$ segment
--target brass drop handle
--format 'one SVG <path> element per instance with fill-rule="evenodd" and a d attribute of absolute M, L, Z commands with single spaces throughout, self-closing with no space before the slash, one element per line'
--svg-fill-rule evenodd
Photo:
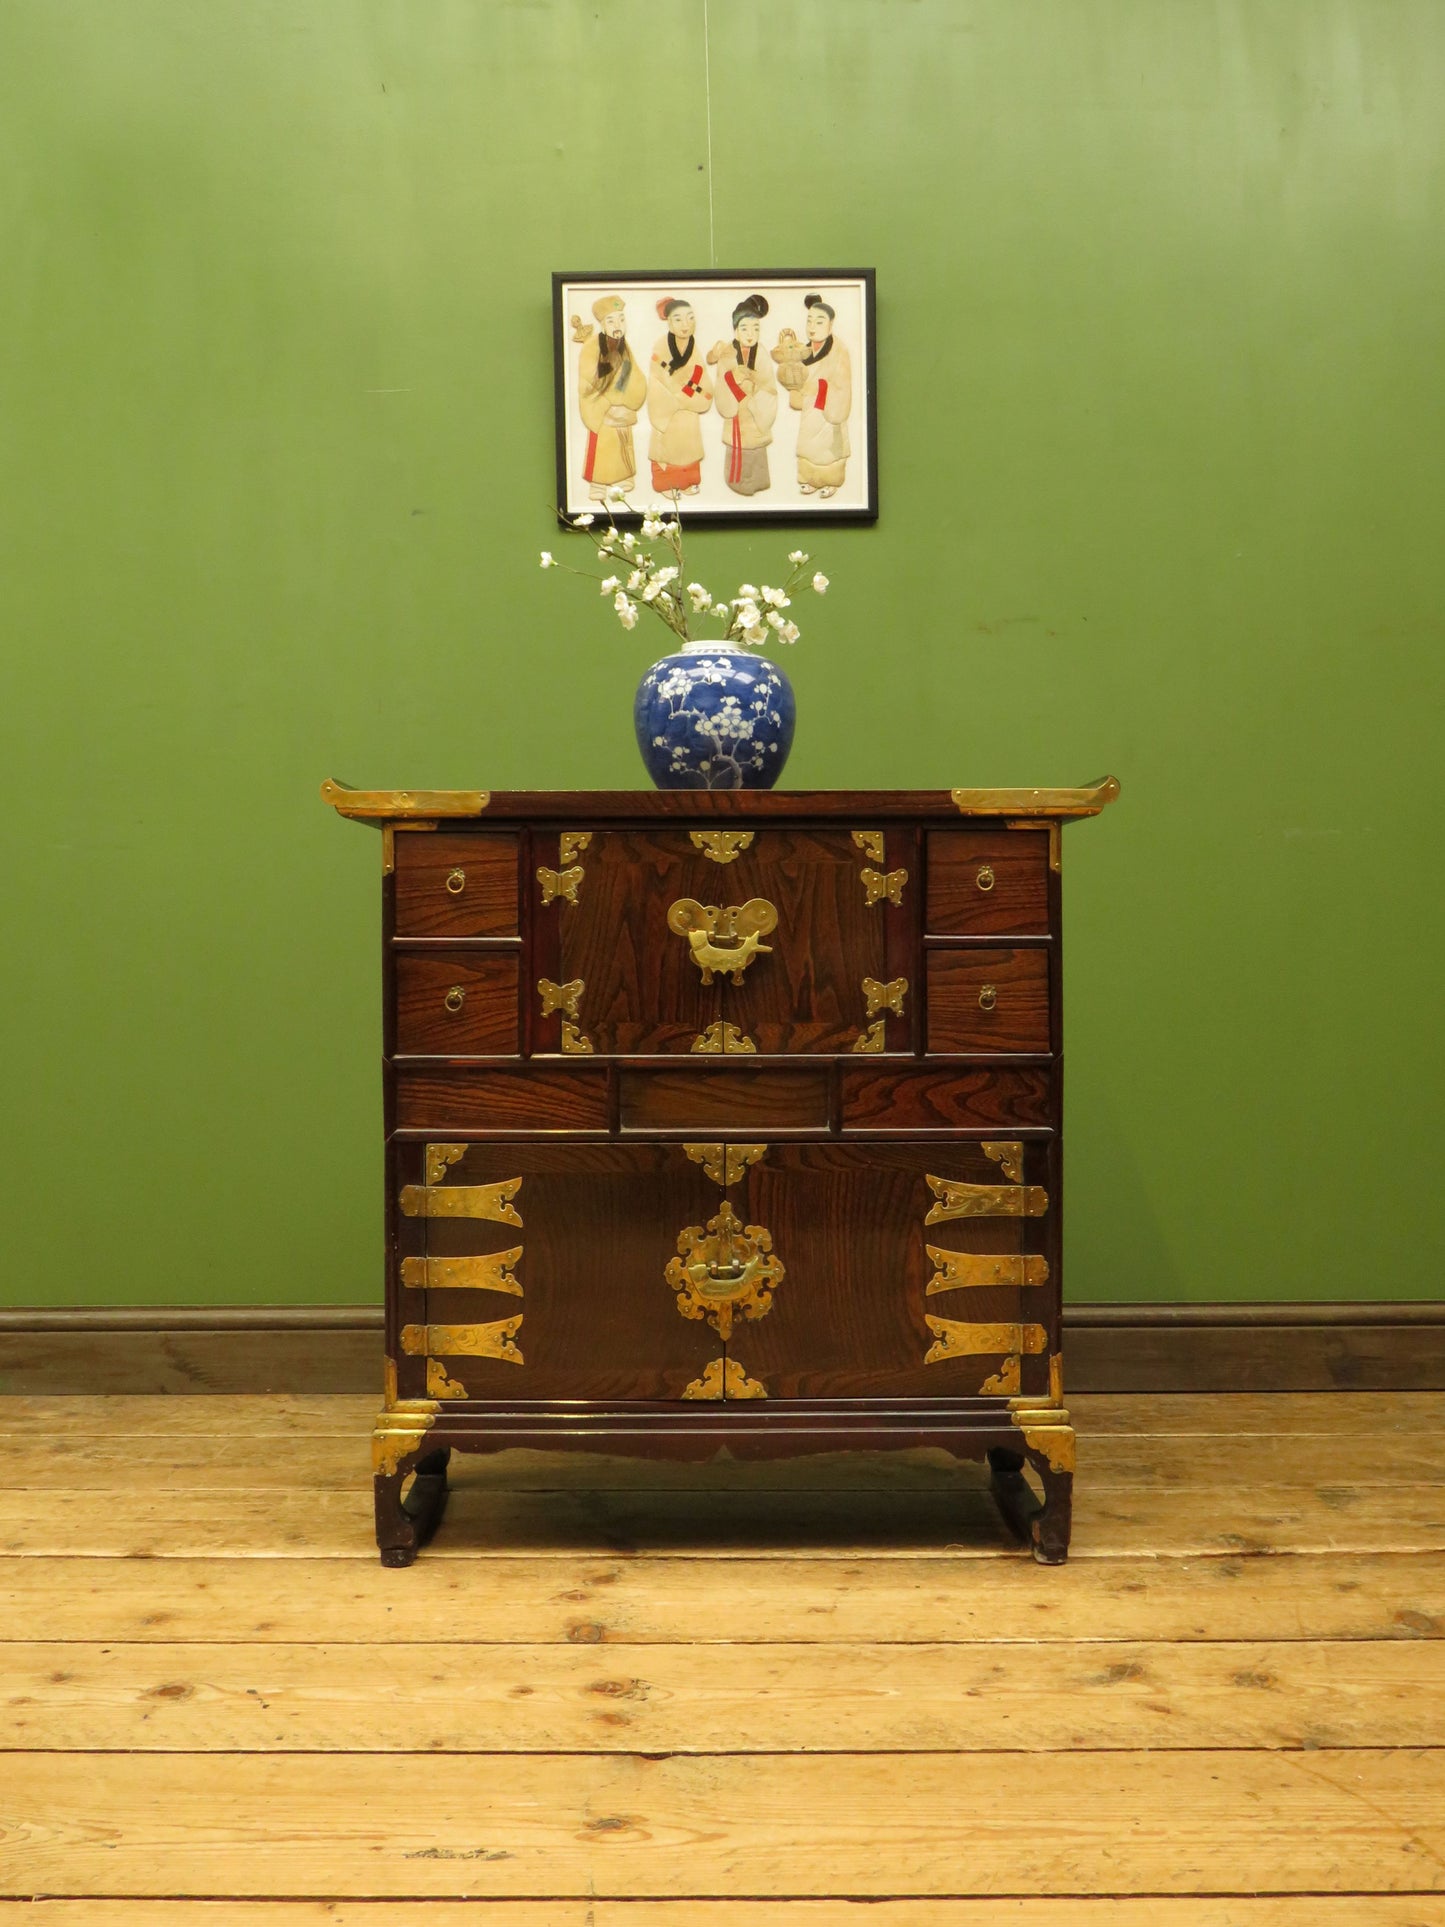
<path fill-rule="evenodd" d="M 978 1001 L 980 1008 L 986 1011 L 991 1011 L 996 1007 L 998 994 L 996 986 L 992 984 L 985 984 L 980 988 Z"/>
<path fill-rule="evenodd" d="M 978 889 L 983 892 L 991 891 L 995 886 L 995 873 L 990 865 L 984 864 L 978 869 L 976 880 Z"/>
<path fill-rule="evenodd" d="M 448 893 L 457 896 L 463 893 L 466 883 L 465 871 L 460 868 L 454 868 L 445 879 L 445 888 Z"/>
<path fill-rule="evenodd" d="M 778 925 L 778 911 L 769 900 L 755 898 L 740 906 L 705 906 L 690 898 L 673 902 L 666 915 L 670 930 L 687 937 L 691 957 L 701 971 L 703 984 L 711 984 L 715 972 L 732 977 L 733 984 L 741 985 L 744 970 L 757 954 L 770 954 L 771 948 L 760 941 Z"/>
<path fill-rule="evenodd" d="M 447 991 L 444 998 L 444 1005 L 448 1012 L 455 1014 L 461 1011 L 466 1001 L 466 989 L 461 985 L 453 985 Z"/>

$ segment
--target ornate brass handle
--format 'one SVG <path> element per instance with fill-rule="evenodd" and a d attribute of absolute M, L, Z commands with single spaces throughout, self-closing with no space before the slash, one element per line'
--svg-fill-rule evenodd
<path fill-rule="evenodd" d="M 463 893 L 466 883 L 465 871 L 459 867 L 453 869 L 445 879 L 445 888 L 448 893 L 455 896 Z"/>
<path fill-rule="evenodd" d="M 990 865 L 984 863 L 977 872 L 976 882 L 979 890 L 985 892 L 991 891 L 995 886 L 995 873 Z"/>
<path fill-rule="evenodd" d="M 466 989 L 460 985 L 453 985 L 447 991 L 444 998 L 445 1009 L 454 1014 L 460 1012 L 466 1002 Z"/>
<path fill-rule="evenodd" d="M 986 1011 L 991 1011 L 996 1007 L 998 994 L 996 986 L 989 984 L 985 984 L 980 988 L 978 1001 L 980 1008 Z"/>
<path fill-rule="evenodd" d="M 739 906 L 705 906 L 690 898 L 674 901 L 667 913 L 668 928 L 688 939 L 691 957 L 700 969 L 704 985 L 712 983 L 715 972 L 730 976 L 735 984 L 742 984 L 742 972 L 757 954 L 770 954 L 771 947 L 761 943 L 761 938 L 776 928 L 779 914 L 770 901 L 756 897 Z"/>

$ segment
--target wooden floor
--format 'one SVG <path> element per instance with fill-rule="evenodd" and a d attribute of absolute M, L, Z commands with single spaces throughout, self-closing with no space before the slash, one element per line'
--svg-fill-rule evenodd
<path fill-rule="evenodd" d="M 689 1469 L 524 1456 L 452 1463 L 457 1490 L 439 1540 L 410 1571 L 382 1571 L 369 1538 L 368 1402 L 349 1398 L 0 1399 L 0 1927 L 858 1927 L 1441 1927 L 1445 1922 L 1445 1394 L 1082 1398 L 1074 1557 L 1065 1569 L 1040 1570 L 1006 1541 L 975 1469 L 920 1455 Z"/>

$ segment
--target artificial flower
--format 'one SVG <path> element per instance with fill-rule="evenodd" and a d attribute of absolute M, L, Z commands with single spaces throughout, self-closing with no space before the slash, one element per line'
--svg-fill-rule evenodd
<path fill-rule="evenodd" d="M 824 574 L 820 572 L 814 574 L 811 586 L 817 594 L 822 595 L 826 593 L 829 585 L 829 578 Z"/>

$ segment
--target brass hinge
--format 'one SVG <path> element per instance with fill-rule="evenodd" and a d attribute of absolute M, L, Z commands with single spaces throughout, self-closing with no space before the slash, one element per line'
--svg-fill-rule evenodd
<path fill-rule="evenodd" d="M 560 1010 L 573 1020 L 580 1019 L 580 1000 L 585 988 L 585 980 L 579 979 L 560 985 L 544 978 L 538 981 L 537 988 L 542 1001 L 541 1015 L 545 1017 Z"/>
<path fill-rule="evenodd" d="M 494 1184 L 481 1186 L 443 1185 L 438 1187 L 409 1185 L 403 1187 L 400 1198 L 401 1212 L 410 1217 L 476 1219 L 521 1226 L 523 1221 L 511 1202 L 523 1183 L 521 1176 Z"/>
<path fill-rule="evenodd" d="M 925 1313 L 925 1322 L 935 1336 L 935 1342 L 926 1354 L 924 1362 L 931 1363 L 967 1356 L 1038 1354 L 1047 1348 L 1047 1333 L 1043 1325 L 1016 1323 L 972 1323 L 945 1319 Z"/>
<path fill-rule="evenodd" d="M 870 1020 L 886 1009 L 901 1017 L 904 1013 L 904 1000 L 909 987 L 907 978 L 899 977 L 884 983 L 866 976 L 862 981 L 862 988 L 866 1002 L 866 1015 Z"/>
<path fill-rule="evenodd" d="M 859 873 L 864 889 L 866 906 L 873 906 L 885 898 L 896 907 L 902 904 L 902 892 L 908 878 L 908 871 L 902 867 L 885 873 L 873 868 L 866 867 Z"/>
<path fill-rule="evenodd" d="M 924 1224 L 930 1224 L 966 1217 L 1033 1217 L 1045 1215 L 1048 1203 L 1047 1193 L 1042 1187 L 1015 1185 L 989 1186 L 958 1182 L 926 1173 L 926 1180 L 937 1200 L 925 1215 Z"/>
<path fill-rule="evenodd" d="M 1048 1281 L 1049 1271 L 1047 1260 L 1040 1254 L 981 1254 L 962 1252 L 926 1245 L 927 1257 L 937 1269 L 924 1294 L 933 1295 L 962 1288 L 1020 1287 L 1040 1285 Z"/>
<path fill-rule="evenodd" d="M 415 1324 L 402 1326 L 401 1344 L 404 1354 L 415 1356 L 433 1355 L 494 1358 L 519 1364 L 523 1363 L 523 1357 L 514 1340 L 523 1320 L 523 1313 L 510 1318 L 487 1323 L 453 1325 Z"/>
<path fill-rule="evenodd" d="M 401 1281 L 409 1289 L 443 1290 L 486 1289 L 522 1296 L 523 1287 L 513 1274 L 513 1268 L 523 1256 L 522 1246 L 504 1252 L 467 1257 L 406 1257 L 401 1263 Z"/>
<path fill-rule="evenodd" d="M 540 865 L 536 872 L 541 888 L 543 906 L 550 905 L 559 895 L 574 907 L 579 903 L 579 889 L 584 876 L 584 869 L 579 865 L 574 865 L 559 871 Z"/>

